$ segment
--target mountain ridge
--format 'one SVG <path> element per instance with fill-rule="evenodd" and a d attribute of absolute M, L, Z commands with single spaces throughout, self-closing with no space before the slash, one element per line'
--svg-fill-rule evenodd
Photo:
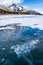
<path fill-rule="evenodd" d="M 40 13 L 32 10 L 28 10 L 23 7 L 13 3 L 14 4 L 9 5 L 11 6 L 0 5 L 0 14 L 22 14 L 35 15 L 43 15 Z"/>

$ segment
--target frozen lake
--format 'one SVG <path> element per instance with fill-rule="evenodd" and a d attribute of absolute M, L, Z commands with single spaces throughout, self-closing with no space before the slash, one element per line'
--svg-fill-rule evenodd
<path fill-rule="evenodd" d="M 4 15 L 2 16 L 1 14 L 0 19 L 0 65 L 43 65 L 43 16 L 39 16 L 37 15 L 38 16 L 32 15 L 34 16 L 30 15 L 32 16 L 28 15 Z"/>
<path fill-rule="evenodd" d="M 21 26 L 30 26 L 34 28 L 38 28 L 43 30 L 43 16 L 33 15 L 34 16 L 30 15 L 32 16 L 28 15 L 6 15 L 8 16 L 4 15 L 2 16 L 0 16 L 0 26 L 7 25 L 8 24 L 21 23 Z"/>

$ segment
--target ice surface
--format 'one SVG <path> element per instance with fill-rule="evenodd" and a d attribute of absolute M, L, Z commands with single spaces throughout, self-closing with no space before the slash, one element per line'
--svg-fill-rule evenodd
<path fill-rule="evenodd" d="M 34 49 L 36 44 L 37 44 L 38 40 L 33 40 L 29 43 L 30 42 L 19 45 L 18 43 L 16 46 L 13 46 L 9 49 L 14 50 L 14 53 L 15 51 L 17 55 L 20 55 L 22 53 L 26 53 L 31 51 L 31 49 Z"/>
<path fill-rule="evenodd" d="M 30 26 L 34 28 L 38 28 L 42 30 L 43 30 L 43 16 L 39 16 L 33 15 L 34 16 L 30 15 L 32 16 L 28 15 L 8 15 L 6 16 L 5 14 L 4 16 L 0 16 L 0 26 L 4 26 L 4 25 L 17 23 L 21 23 L 20 27 L 21 26 Z"/>
<path fill-rule="evenodd" d="M 12 65 L 13 62 L 13 65 L 26 65 L 24 64 L 29 65 L 34 65 L 35 62 L 35 65 L 40 65 L 38 64 L 43 65 L 43 61 L 42 63 L 43 59 L 43 16 L 38 16 L 32 15 L 34 16 L 30 15 L 32 16 L 28 15 L 4 15 L 2 16 L 1 14 L 0 19 L 0 62 L 1 60 L 0 65 Z"/>

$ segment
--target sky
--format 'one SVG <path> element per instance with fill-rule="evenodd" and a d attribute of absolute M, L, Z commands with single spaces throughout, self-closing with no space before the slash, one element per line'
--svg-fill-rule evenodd
<path fill-rule="evenodd" d="M 24 7 L 25 8 L 29 9 L 30 10 L 34 10 L 38 12 L 43 13 L 43 0 L 0 0 L 0 4 L 5 4 L 5 5 L 9 4 L 10 6 L 11 3 L 15 3 L 20 5 Z"/>

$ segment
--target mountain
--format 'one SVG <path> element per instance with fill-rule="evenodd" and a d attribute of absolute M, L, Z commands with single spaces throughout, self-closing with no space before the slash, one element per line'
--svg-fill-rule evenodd
<path fill-rule="evenodd" d="M 17 12 L 27 12 L 29 10 L 27 10 L 21 6 L 17 5 L 13 3 L 13 4 L 8 7 Z"/>
<path fill-rule="evenodd" d="M 0 5 L 0 14 L 11 14 L 15 12 L 7 6 L 3 5 Z"/>
<path fill-rule="evenodd" d="M 31 10 L 29 12 L 30 14 L 39 15 L 43 15 L 41 13 Z"/>
<path fill-rule="evenodd" d="M 9 5 L 11 6 L 0 5 L 0 14 L 24 14 L 37 15 L 42 15 L 42 14 L 35 11 L 25 9 L 24 7 L 18 5 L 13 3 L 14 4 Z"/>
<path fill-rule="evenodd" d="M 29 14 L 40 15 L 42 14 L 40 13 L 32 10 L 28 10 L 24 8 L 21 6 L 17 5 L 13 3 L 13 4 L 8 7 L 10 8 L 17 12 L 21 12 L 23 15 L 23 13 L 26 14 L 24 13 Z"/>

